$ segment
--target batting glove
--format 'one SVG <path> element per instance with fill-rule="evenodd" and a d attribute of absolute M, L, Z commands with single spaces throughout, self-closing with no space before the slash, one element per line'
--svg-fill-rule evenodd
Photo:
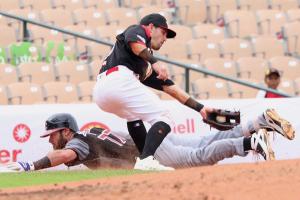
<path fill-rule="evenodd" d="M 34 170 L 34 167 L 33 162 L 22 162 L 18 161 L 20 162 L 14 162 L 7 164 L 6 168 L 9 170 L 11 170 L 13 172 L 19 172 L 30 171 Z"/>

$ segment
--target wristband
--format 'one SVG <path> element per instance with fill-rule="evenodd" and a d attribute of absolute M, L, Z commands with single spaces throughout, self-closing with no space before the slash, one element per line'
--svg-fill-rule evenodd
<path fill-rule="evenodd" d="M 205 105 L 201 104 L 191 97 L 189 97 L 189 99 L 185 102 L 184 106 L 185 105 L 193 109 L 198 112 L 200 112 L 204 106 Z"/>

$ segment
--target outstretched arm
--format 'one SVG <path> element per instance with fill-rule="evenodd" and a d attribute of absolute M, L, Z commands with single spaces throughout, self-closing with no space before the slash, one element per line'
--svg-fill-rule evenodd
<path fill-rule="evenodd" d="M 44 157 L 34 162 L 29 161 L 27 162 L 14 162 L 10 163 L 5 166 L 4 166 L 7 171 L 5 172 L 15 172 L 30 171 L 44 169 L 56 166 L 62 164 L 67 163 L 76 159 L 77 155 L 73 150 L 69 149 L 63 149 L 61 150 L 55 150 L 50 152 Z"/>
<path fill-rule="evenodd" d="M 207 107 L 201 104 L 193 98 L 187 93 L 178 86 L 174 84 L 175 85 L 163 85 L 163 91 L 170 95 L 171 96 L 176 99 L 181 103 L 192 109 L 193 109 L 198 112 L 200 112 L 201 115 L 203 119 L 206 119 L 208 113 L 213 111 L 215 109 L 208 107 Z"/>

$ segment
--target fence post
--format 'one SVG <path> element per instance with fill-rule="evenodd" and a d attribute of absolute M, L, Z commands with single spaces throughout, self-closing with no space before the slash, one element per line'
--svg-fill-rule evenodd
<path fill-rule="evenodd" d="M 190 69 L 189 68 L 185 68 L 185 90 L 188 94 L 189 92 L 189 80 L 190 78 L 189 79 L 190 75 L 189 72 L 190 74 Z"/>
<path fill-rule="evenodd" d="M 29 41 L 29 33 L 27 27 L 27 22 L 25 21 L 23 21 L 23 41 Z"/>

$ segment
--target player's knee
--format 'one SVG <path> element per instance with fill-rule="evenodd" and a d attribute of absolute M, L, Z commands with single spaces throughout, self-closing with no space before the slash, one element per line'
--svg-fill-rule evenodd
<path fill-rule="evenodd" d="M 158 122 L 163 122 L 167 124 L 172 127 L 172 126 L 176 125 L 175 124 L 170 115 L 171 114 L 165 114 L 151 121 L 150 124 L 153 125 Z"/>
<path fill-rule="evenodd" d="M 162 121 L 158 121 L 160 122 L 157 122 L 151 127 L 156 130 L 154 131 L 157 132 L 161 134 L 166 135 L 171 131 L 171 129 L 170 125 Z"/>

